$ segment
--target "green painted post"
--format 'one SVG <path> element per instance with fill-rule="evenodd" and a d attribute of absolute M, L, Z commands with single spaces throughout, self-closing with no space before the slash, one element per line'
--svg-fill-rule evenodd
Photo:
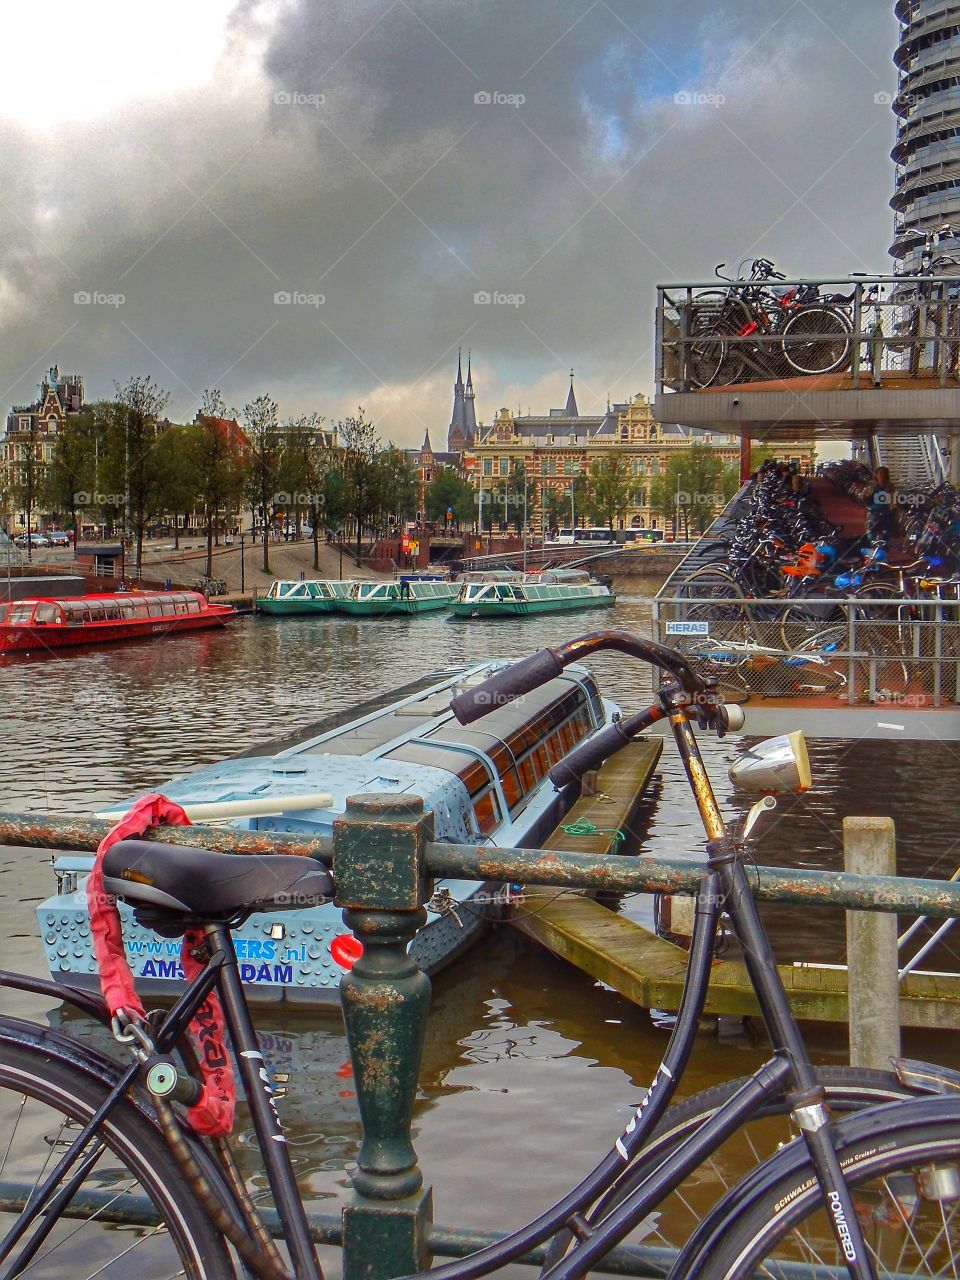
<path fill-rule="evenodd" d="M 433 889 L 425 864 L 425 846 L 433 837 L 433 815 L 424 813 L 422 799 L 388 793 L 349 797 L 344 815 L 334 822 L 334 863 L 337 903 L 344 908 L 344 921 L 363 943 L 363 954 L 341 981 L 340 993 L 363 1131 L 357 1168 L 352 1177 L 354 1192 L 343 1210 L 343 1269 L 345 1280 L 383 1280 L 425 1269 L 431 1264 L 426 1232 L 432 1217 L 431 1189 L 425 1186 L 411 1139 L 411 1126 L 430 996 L 430 980 L 407 955 L 408 943 L 427 918 L 424 906 Z"/>

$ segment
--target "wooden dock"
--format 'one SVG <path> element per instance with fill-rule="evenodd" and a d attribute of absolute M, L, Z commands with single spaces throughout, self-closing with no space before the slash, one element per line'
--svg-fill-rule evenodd
<path fill-rule="evenodd" d="M 642 1007 L 671 1011 L 678 1009 L 687 969 L 687 951 L 605 906 L 581 890 L 525 889 L 522 902 L 513 907 L 509 918 L 514 927 Z M 599 855 L 615 854 L 621 843 L 614 832 L 628 826 L 660 756 L 662 741 L 647 737 L 629 745 L 604 764 L 596 775 L 595 794 L 582 796 L 543 846 Z M 844 966 L 799 964 L 778 966 L 794 1015 L 803 1020 L 848 1021 L 847 974 Z M 900 984 L 900 1020 L 901 1026 L 960 1029 L 960 974 L 909 973 Z M 704 1012 L 724 1016 L 759 1016 L 759 1011 L 744 965 L 737 960 L 715 960 Z M 570 834 L 580 826 L 583 834 Z"/>

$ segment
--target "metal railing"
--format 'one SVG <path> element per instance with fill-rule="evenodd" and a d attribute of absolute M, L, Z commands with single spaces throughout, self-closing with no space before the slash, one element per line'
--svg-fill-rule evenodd
<path fill-rule="evenodd" d="M 406 948 L 419 923 L 435 876 L 628 893 L 695 893 L 703 872 L 702 862 L 602 857 L 559 850 L 522 849 L 450 844 L 433 841 L 433 817 L 418 798 L 368 794 L 349 798 L 331 839 L 202 827 L 158 827 L 151 839 L 223 852 L 302 853 L 336 867 L 336 904 L 344 909 L 345 924 L 364 940 L 376 942 L 376 964 L 358 965 L 341 982 L 350 994 L 342 1002 L 363 1135 L 353 1179 L 358 1189 L 339 1215 L 310 1214 L 311 1232 L 316 1240 L 344 1245 L 347 1280 L 378 1280 L 415 1271 L 423 1250 L 456 1258 L 492 1242 L 492 1234 L 431 1223 L 430 1189 L 423 1185 L 412 1140 L 412 1120 L 428 1006 L 429 980 L 409 959 Z M 929 917 L 950 918 L 960 913 L 960 882 L 760 867 L 753 868 L 758 900 L 886 913 L 920 912 Z M 94 851 L 110 828 L 109 822 L 44 815 L 0 813 L 0 845 Z M 637 1276 L 663 1275 L 675 1255 L 672 1250 L 643 1244 L 619 1246 L 594 1266 L 595 1270 Z M 392 1224 L 376 1262 L 362 1269 L 351 1263 L 360 1233 L 375 1232 L 384 1221 Z M 21 1208 L 30 1189 L 7 1181 L 0 1182 L 0 1209 Z M 418 1191 L 400 1202 L 396 1198 L 397 1173 L 421 1179 Z M 110 1203 L 92 1190 L 93 1199 L 74 1206 L 76 1212 L 101 1211 L 109 1222 Z M 142 1220 L 135 1205 L 123 1220 L 151 1222 L 151 1207 L 144 1202 Z M 541 1266 L 544 1252 L 538 1248 L 517 1261 Z M 278 1234 L 279 1222 L 270 1214 L 267 1228 Z"/>
<path fill-rule="evenodd" d="M 656 394 L 833 373 L 850 389 L 878 387 L 888 379 L 955 385 L 960 357 L 960 278 L 947 276 L 875 276 L 727 282 L 719 278 L 712 281 L 665 285 L 657 287 L 656 332 Z"/>
<path fill-rule="evenodd" d="M 653 603 L 653 638 L 682 651 L 701 674 L 715 676 L 721 688 L 766 697 L 824 697 L 849 705 L 880 704 L 916 709 L 956 705 L 960 700 L 960 604 L 950 600 L 902 598 L 875 600 L 853 597 L 739 599 L 700 594 L 692 581 L 686 594 L 683 582 L 672 581 L 672 594 L 659 596 Z"/>

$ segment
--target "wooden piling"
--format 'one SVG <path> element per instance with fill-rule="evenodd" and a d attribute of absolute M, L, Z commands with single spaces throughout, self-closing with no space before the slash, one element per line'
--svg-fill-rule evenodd
<path fill-rule="evenodd" d="M 897 950 L 897 919 L 893 915 L 862 911 L 847 911 L 846 916 L 850 1061 L 853 1066 L 887 1068 L 890 1058 L 900 1055 L 899 988 Z M 855 874 L 878 874 L 891 876 L 896 874 L 895 836 L 894 822 L 888 818 L 848 817 L 843 820 L 844 869 Z"/>

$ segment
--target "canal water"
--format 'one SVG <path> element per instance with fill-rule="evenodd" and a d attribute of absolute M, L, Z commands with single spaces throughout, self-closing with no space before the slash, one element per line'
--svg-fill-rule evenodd
<path fill-rule="evenodd" d="M 603 624 L 650 633 L 650 596 L 658 584 L 637 579 L 611 612 L 521 621 L 459 621 L 440 615 L 392 620 L 244 618 L 228 630 L 0 665 L 0 809 L 77 815 L 161 784 L 168 778 L 298 727 L 427 671 L 494 656 L 515 657 Z M 555 1199 L 606 1150 L 637 1104 L 663 1049 L 666 1032 L 645 1013 L 503 927 L 436 980 L 416 1117 L 416 1143 L 439 1221 L 495 1230 L 518 1224 Z M 956 745 L 824 740 L 809 743 L 815 786 L 805 797 L 789 798 L 767 823 L 755 852 L 758 862 L 831 869 L 841 865 L 840 821 L 846 814 L 889 814 L 897 821 L 899 866 L 904 872 L 949 876 L 960 863 L 956 816 L 960 761 Z M 286 1091 L 283 1109 L 295 1158 L 315 1207 L 334 1210 L 360 1137 L 345 1043 L 337 1014 L 257 1013 L 267 1054 Z M 54 888 L 47 853 L 0 848 L 0 918 L 6 966 L 45 973 L 33 910 Z M 669 739 L 653 786 L 632 830 L 640 854 L 698 858 L 704 836 Z M 768 910 L 781 959 L 842 960 L 842 915 Z M 691 1092 L 750 1069 L 766 1055 L 750 1028 L 703 1036 L 684 1090 Z M 603 691 L 630 712 L 649 702 L 650 670 L 617 655 L 593 663 Z M 743 750 L 742 740 L 706 738 L 702 746 L 722 804 L 737 811 L 726 768 Z M 3 1010 L 43 1017 L 95 1037 L 91 1027 L 29 997 L 2 993 Z M 907 1050 L 960 1066 L 952 1037 L 906 1035 Z M 817 1027 L 809 1035 L 821 1061 L 845 1061 L 844 1037 L 838 1029 Z M 631 918 L 650 920 L 650 901 L 636 898 L 618 905 Z M 957 950 L 949 941 L 940 958 L 955 966 Z"/>

